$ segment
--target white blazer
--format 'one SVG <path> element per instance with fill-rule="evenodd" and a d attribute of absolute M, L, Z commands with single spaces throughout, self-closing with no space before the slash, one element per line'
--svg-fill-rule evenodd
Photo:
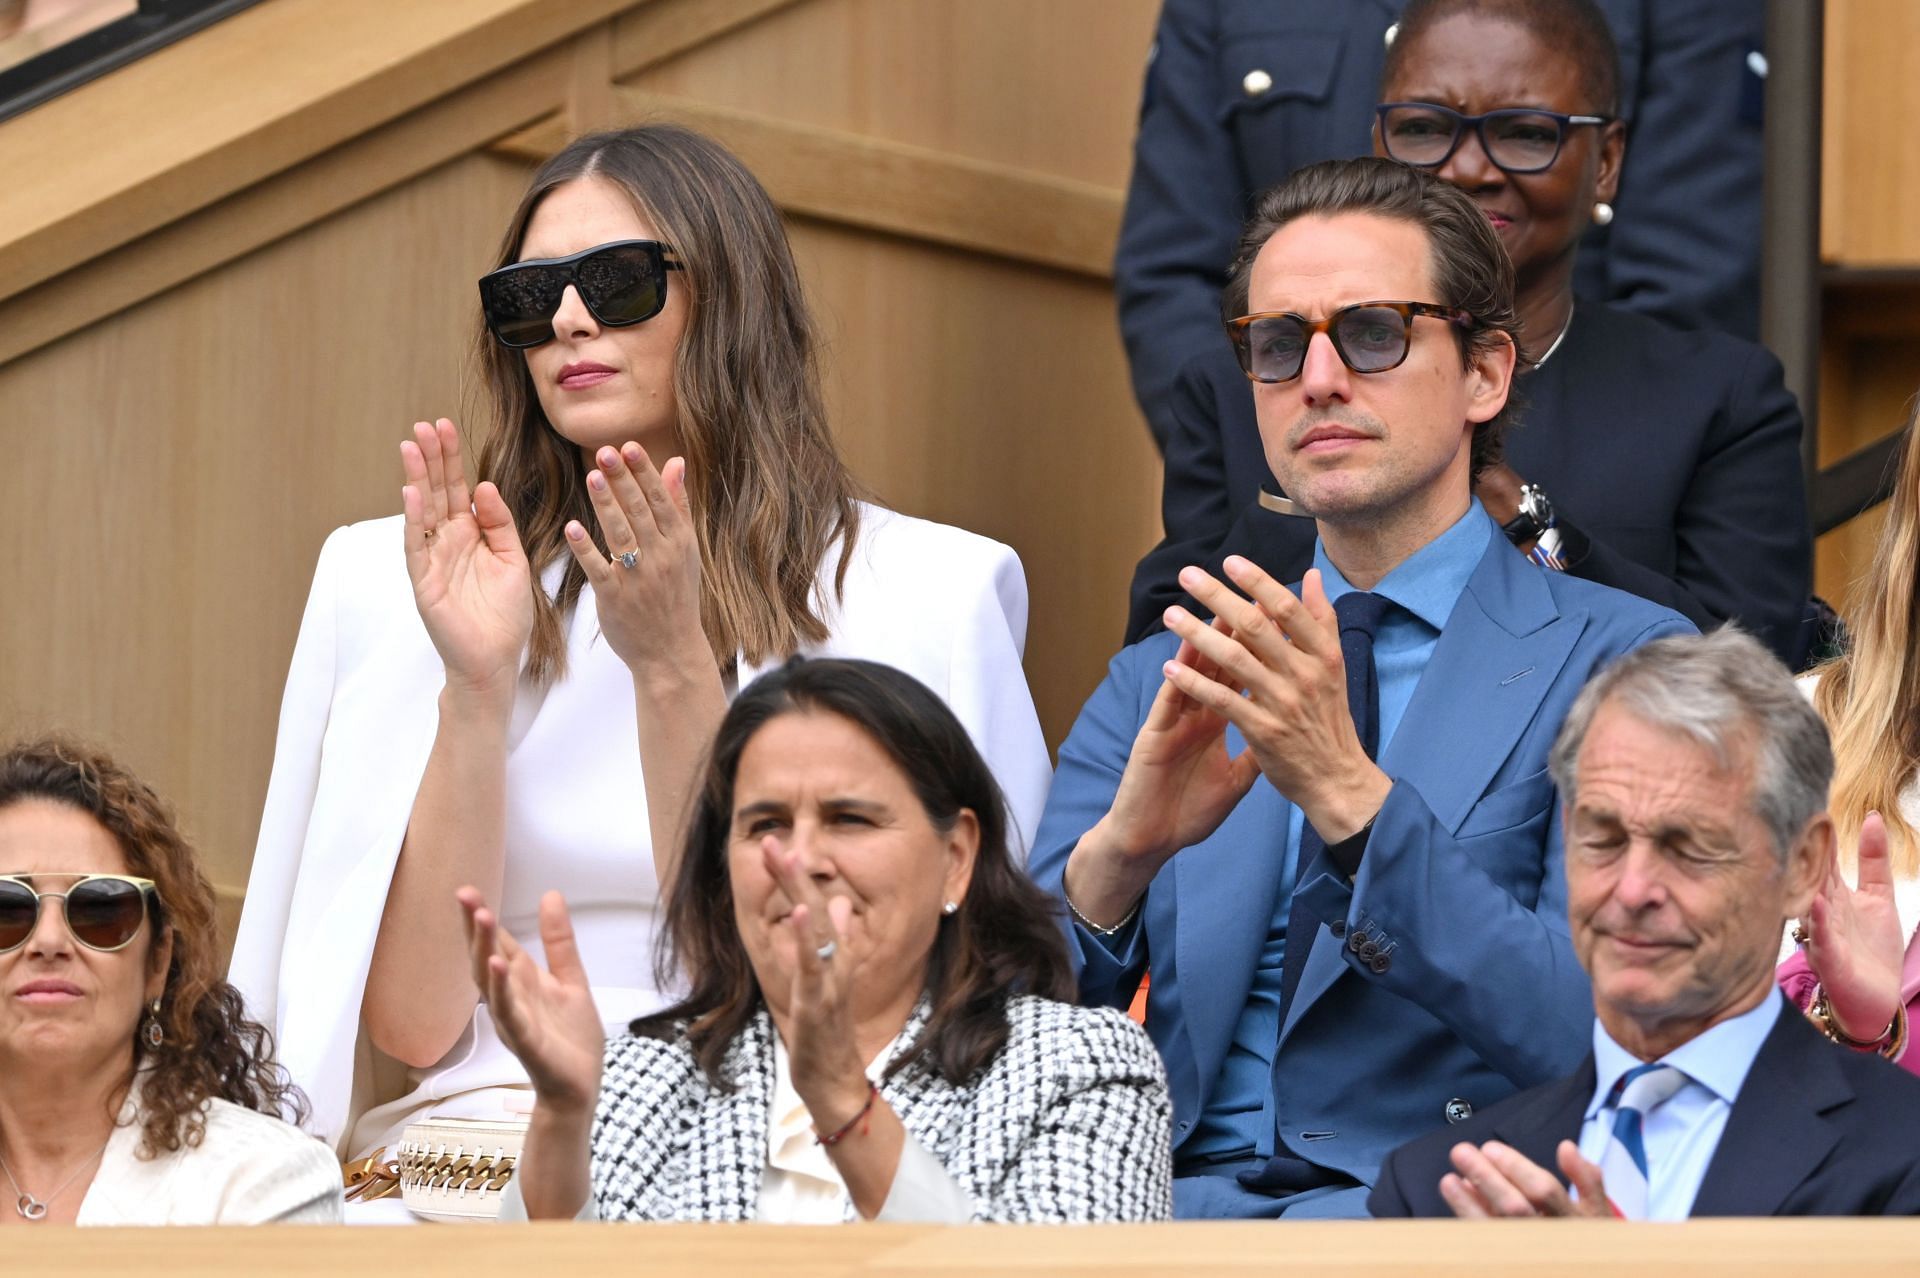
<path fill-rule="evenodd" d="M 282 1121 L 216 1098 L 206 1102 L 204 1135 L 200 1143 L 143 1160 L 136 1155 L 143 1134 L 137 1104 L 129 1098 L 76 1217 L 77 1225 L 234 1225 L 276 1223 L 340 1223 L 343 1212 L 343 1177 L 336 1156 L 324 1145 Z"/>
<path fill-rule="evenodd" d="M 338 1148 L 352 1132 L 354 1075 L 363 995 L 388 888 L 436 731 L 444 670 L 416 610 L 402 552 L 402 520 L 397 516 L 336 529 L 322 549 L 284 693 L 272 773 L 229 979 L 243 992 L 253 1017 L 273 1029 L 280 1061 L 313 1102 L 313 1130 Z M 838 548 L 826 555 L 818 587 L 831 637 L 807 653 L 881 660 L 912 674 L 944 698 L 970 732 L 1006 793 L 1021 856 L 1030 845 L 1051 777 L 1050 762 L 1021 664 L 1027 614 L 1024 574 L 1012 549 L 971 533 L 867 505 L 840 602 L 830 602 Z M 777 664 L 740 663 L 741 687 Z M 592 608 L 590 586 L 578 606 Z"/>

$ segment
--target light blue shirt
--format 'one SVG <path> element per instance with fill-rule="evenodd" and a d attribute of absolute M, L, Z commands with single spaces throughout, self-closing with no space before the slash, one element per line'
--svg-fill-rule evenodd
<path fill-rule="evenodd" d="M 1723 1133 L 1734 1102 L 1764 1042 L 1776 1024 L 1784 999 L 1777 993 L 1764 998 L 1754 1009 L 1715 1025 L 1659 1059 L 1685 1074 L 1690 1081 L 1642 1118 L 1642 1141 L 1648 1167 L 1647 1220 L 1686 1220 Z M 1579 1142 L 1581 1156 L 1598 1165 L 1610 1137 L 1611 1121 L 1601 1121 L 1610 1091 L 1624 1073 L 1644 1063 L 1612 1040 L 1597 1018 L 1593 1028 L 1596 1086 L 1585 1115 Z"/>
<path fill-rule="evenodd" d="M 1271 1069 L 1280 1031 L 1280 998 L 1288 922 L 1304 819 L 1298 807 L 1290 809 L 1285 846 L 1285 867 L 1275 895 L 1269 928 L 1252 986 L 1206 1108 L 1182 1157 L 1267 1158 L 1274 1154 L 1276 1120 Z M 1374 654 L 1378 678 L 1380 750 L 1384 750 L 1398 726 L 1457 600 L 1483 556 L 1494 528 L 1477 499 L 1456 523 L 1393 569 L 1373 589 L 1399 606 L 1385 612 L 1375 637 Z M 1314 565 L 1320 570 L 1330 602 L 1355 589 L 1326 557 L 1324 547 L 1316 543 Z M 1229 743 L 1230 751 L 1241 748 L 1237 739 Z"/>

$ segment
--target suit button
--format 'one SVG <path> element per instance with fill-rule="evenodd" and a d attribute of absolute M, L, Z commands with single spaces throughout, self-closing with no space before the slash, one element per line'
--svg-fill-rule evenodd
<path fill-rule="evenodd" d="M 1336 919 L 1327 925 L 1330 932 L 1336 939 L 1344 936 L 1346 932 L 1346 925 L 1344 920 L 1340 919 Z"/>
<path fill-rule="evenodd" d="M 1349 949 L 1357 953 L 1361 950 L 1362 946 L 1367 943 L 1364 937 L 1361 933 L 1356 932 L 1350 934 L 1347 939 Z"/>
<path fill-rule="evenodd" d="M 1357 951 L 1360 960 L 1371 965 L 1379 956 L 1379 948 L 1374 942 L 1366 941 L 1361 944 Z"/>
<path fill-rule="evenodd" d="M 1266 71 L 1259 68 L 1247 73 L 1243 79 L 1242 86 L 1244 95 L 1249 98 L 1256 98 L 1268 92 L 1273 86 L 1272 76 Z"/>
<path fill-rule="evenodd" d="M 1385 974 L 1390 966 L 1390 957 L 1384 953 L 1376 953 L 1366 960 L 1375 974 Z"/>
<path fill-rule="evenodd" d="M 1453 1098 L 1448 1101 L 1444 1108 L 1444 1116 L 1451 1125 L 1463 1122 L 1472 1117 L 1473 1109 L 1470 1103 L 1461 1098 Z"/>

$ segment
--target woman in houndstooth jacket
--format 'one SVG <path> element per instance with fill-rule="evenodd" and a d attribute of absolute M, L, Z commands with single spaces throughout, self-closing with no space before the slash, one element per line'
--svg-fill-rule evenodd
<path fill-rule="evenodd" d="M 933 1222 L 1159 1220 L 1170 1215 L 1170 1106 L 1162 1067 L 1146 1034 L 1116 1011 L 1071 1006 L 1072 980 L 1051 908 L 1009 856 L 1004 805 L 986 764 L 943 702 L 911 677 L 874 662 L 796 659 L 743 692 L 724 717 L 693 811 L 667 914 L 661 966 L 687 972 L 692 988 L 682 1001 L 605 1044 L 562 900 L 550 892 L 539 912 L 547 971 L 505 933 L 475 891 L 463 888 L 476 976 L 503 1036 L 532 1075 L 538 1103 L 503 1217 L 830 1222 L 860 1218 Z"/>

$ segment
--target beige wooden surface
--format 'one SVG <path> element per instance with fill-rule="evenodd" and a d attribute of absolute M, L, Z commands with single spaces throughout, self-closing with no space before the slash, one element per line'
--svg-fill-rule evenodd
<path fill-rule="evenodd" d="M 311 1228 L 132 1230 L 9 1230 L 5 1273 L 117 1278 L 127 1275 L 515 1274 L 777 1275 L 781 1278 L 869 1274 L 931 1278 L 978 1275 L 1257 1275 L 1261 1278 L 1352 1278 L 1356 1274 L 1449 1278 L 1632 1275 L 1636 1278 L 1750 1278 L 1757 1275 L 1910 1278 L 1920 1265 L 1920 1222 L 1831 1220 L 1732 1220 L 1632 1226 L 1603 1222 L 1482 1222 L 1192 1223 L 1154 1226 L 946 1228 L 866 1225 L 841 1227 L 544 1225 L 511 1227 Z"/>
<path fill-rule="evenodd" d="M 1009 541 L 1023 556 L 1033 600 L 1027 665 L 1050 740 L 1057 743 L 1119 640 L 1131 565 L 1157 536 L 1158 462 L 1131 399 L 1105 274 L 1157 0 L 405 0 L 274 0 L 0 127 L 0 155 L 48 181 L 0 184 L 0 420 L 10 463 L 0 469 L 0 735 L 60 727 L 105 741 L 178 803 L 232 914 L 250 863 L 284 675 L 318 545 L 333 526 L 397 510 L 396 444 L 414 418 L 469 409 L 473 286 L 531 166 L 526 129 L 540 123 L 550 144 L 579 127 L 676 115 L 771 140 L 769 185 L 790 204 L 792 238 L 824 330 L 834 426 L 857 473 L 882 501 Z M 799 182 L 779 142 L 795 136 L 861 183 Z"/>
<path fill-rule="evenodd" d="M 1920 154 L 1911 125 L 1920 115 L 1920 5 L 1910 0 L 1826 0 L 1825 19 L 1821 253 L 1824 261 L 1851 266 L 1920 267 L 1920 221 L 1912 213 L 1920 203 Z"/>

